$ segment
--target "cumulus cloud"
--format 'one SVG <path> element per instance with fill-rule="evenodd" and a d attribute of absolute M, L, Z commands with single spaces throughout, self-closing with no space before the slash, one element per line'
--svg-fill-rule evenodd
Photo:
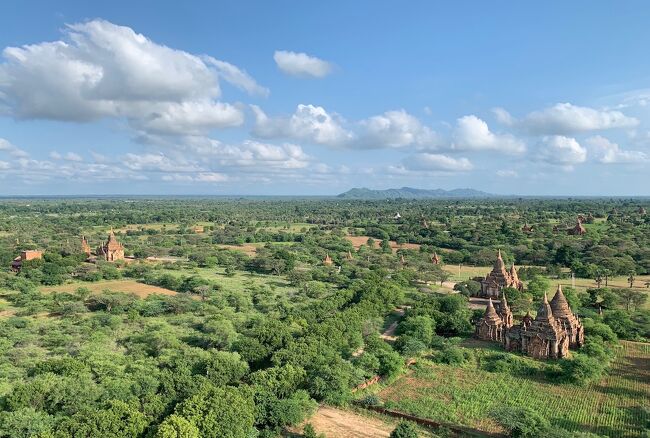
<path fill-rule="evenodd" d="M 573 138 L 557 135 L 559 136 L 549 136 L 543 137 L 540 143 L 537 156 L 540 159 L 548 163 L 561 165 L 569 168 L 576 164 L 584 163 L 587 158 L 587 149 L 579 144 L 577 140 Z"/>
<path fill-rule="evenodd" d="M 224 81 L 252 94 L 268 95 L 268 90 L 258 85 L 250 75 L 232 64 L 206 56 L 199 56 L 158 44 L 128 27 L 116 25 L 105 20 L 94 20 L 88 22 L 68 25 L 62 40 L 15 47 L 6 47 L 3 52 L 4 62 L 0 63 L 0 99 L 3 111 L 15 117 L 84 122 L 106 117 L 124 117 L 138 129 L 151 129 L 157 132 L 186 130 L 192 132 L 214 128 L 242 125 L 243 113 L 231 105 L 216 101 L 221 95 L 220 80 Z M 164 124 L 177 126 L 168 129 Z"/>
<path fill-rule="evenodd" d="M 308 143 L 340 148 L 361 149 L 402 148 L 411 146 L 423 149 L 437 147 L 440 142 L 438 135 L 428 127 L 424 125 L 415 117 L 403 110 L 390 111 L 355 122 L 351 124 L 335 113 L 330 113 L 320 106 L 300 104 L 292 115 L 287 117 L 269 117 L 257 106 L 251 106 L 255 116 L 255 122 L 252 132 L 256 137 L 265 139 L 282 138 Z"/>
<path fill-rule="evenodd" d="M 491 132 L 486 122 L 472 114 L 458 119 L 456 127 L 454 131 L 454 141 L 453 148 L 461 150 L 492 150 L 510 154 L 519 154 L 526 150 L 525 144 L 520 140 L 509 134 L 498 134 Z"/>
<path fill-rule="evenodd" d="M 569 103 L 559 103 L 551 107 L 530 113 L 517 123 L 518 126 L 533 134 L 566 135 L 578 133 L 616 128 L 629 128 L 638 125 L 639 121 L 635 118 L 626 116 L 621 111 L 599 110 L 587 107 L 576 106 Z"/>
<path fill-rule="evenodd" d="M 606 138 L 601 136 L 594 136 L 589 138 L 585 141 L 588 146 L 598 161 L 605 164 L 628 163 L 644 163 L 649 161 L 650 157 L 645 153 L 641 151 L 628 151 L 621 149 L 619 145 L 610 141 Z"/>
<path fill-rule="evenodd" d="M 352 138 L 352 134 L 342 127 L 343 120 L 338 115 L 328 113 L 323 107 L 311 105 L 300 104 L 290 117 L 280 117 L 270 118 L 256 105 L 251 106 L 255 116 L 255 122 L 252 133 L 259 138 L 283 138 L 330 146 L 343 146 Z"/>
<path fill-rule="evenodd" d="M 18 158 L 24 158 L 28 156 L 27 152 L 17 147 L 11 143 L 7 139 L 0 138 L 0 152 L 3 152 L 13 157 Z"/>
<path fill-rule="evenodd" d="M 439 141 L 438 136 L 429 128 L 425 126 L 415 117 L 403 110 L 389 111 L 382 114 L 360 121 L 359 125 L 360 127 L 357 144 L 363 146 L 370 148 L 400 148 L 413 145 L 422 147 L 435 146 Z"/>
<path fill-rule="evenodd" d="M 279 69 L 283 72 L 290 75 L 300 77 L 322 78 L 328 75 L 332 70 L 332 65 L 328 62 L 313 56 L 308 55 L 305 53 L 300 53 L 289 51 L 275 51 L 274 55 L 274 59 Z"/>
<path fill-rule="evenodd" d="M 473 166 L 469 159 L 465 158 L 454 158 L 443 154 L 423 153 L 419 153 L 408 157 L 403 162 L 404 166 L 406 169 L 418 171 L 448 171 L 455 172 L 468 171 L 473 169 Z"/>

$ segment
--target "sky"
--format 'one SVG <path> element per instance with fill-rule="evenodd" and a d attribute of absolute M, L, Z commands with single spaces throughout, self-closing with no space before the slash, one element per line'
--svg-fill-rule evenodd
<path fill-rule="evenodd" d="M 218 195 L 334 195 L 355 187 L 472 188 L 505 195 L 650 196 L 650 4 L 646 1 L 495 1 L 272 1 L 25 1 L 0 3 L 0 195 L 183 194 Z"/>

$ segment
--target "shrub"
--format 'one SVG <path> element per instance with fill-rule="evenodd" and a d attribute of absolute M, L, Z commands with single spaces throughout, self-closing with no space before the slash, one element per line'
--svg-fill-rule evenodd
<path fill-rule="evenodd" d="M 510 436 L 515 437 L 537 437 L 544 436 L 545 432 L 550 429 L 550 424 L 548 420 L 540 415 L 538 412 L 530 408 L 520 407 L 510 407 L 504 406 L 493 411 L 491 415 L 498 424 L 508 431 Z"/>
<path fill-rule="evenodd" d="M 418 434 L 417 429 L 413 422 L 401 421 L 394 430 L 390 433 L 390 438 L 418 438 Z"/>

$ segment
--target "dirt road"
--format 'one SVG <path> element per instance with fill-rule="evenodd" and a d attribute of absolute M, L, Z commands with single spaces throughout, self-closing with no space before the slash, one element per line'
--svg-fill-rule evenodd
<path fill-rule="evenodd" d="M 388 423 L 376 418 L 365 416 L 351 412 L 327 406 L 322 406 L 318 410 L 308 421 L 312 424 L 317 433 L 323 433 L 328 438 L 369 438 L 388 437 L 395 426 L 395 424 Z"/>

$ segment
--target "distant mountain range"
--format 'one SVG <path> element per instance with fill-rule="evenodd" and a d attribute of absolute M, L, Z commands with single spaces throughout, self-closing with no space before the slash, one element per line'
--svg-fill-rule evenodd
<path fill-rule="evenodd" d="M 365 188 L 354 188 L 344 193 L 339 194 L 337 198 L 348 199 L 375 200 L 392 199 L 402 198 L 403 199 L 423 199 L 446 198 L 480 198 L 495 197 L 496 195 L 481 191 L 472 189 L 455 189 L 451 190 L 435 189 L 428 190 L 406 187 L 396 189 L 376 190 Z"/>

